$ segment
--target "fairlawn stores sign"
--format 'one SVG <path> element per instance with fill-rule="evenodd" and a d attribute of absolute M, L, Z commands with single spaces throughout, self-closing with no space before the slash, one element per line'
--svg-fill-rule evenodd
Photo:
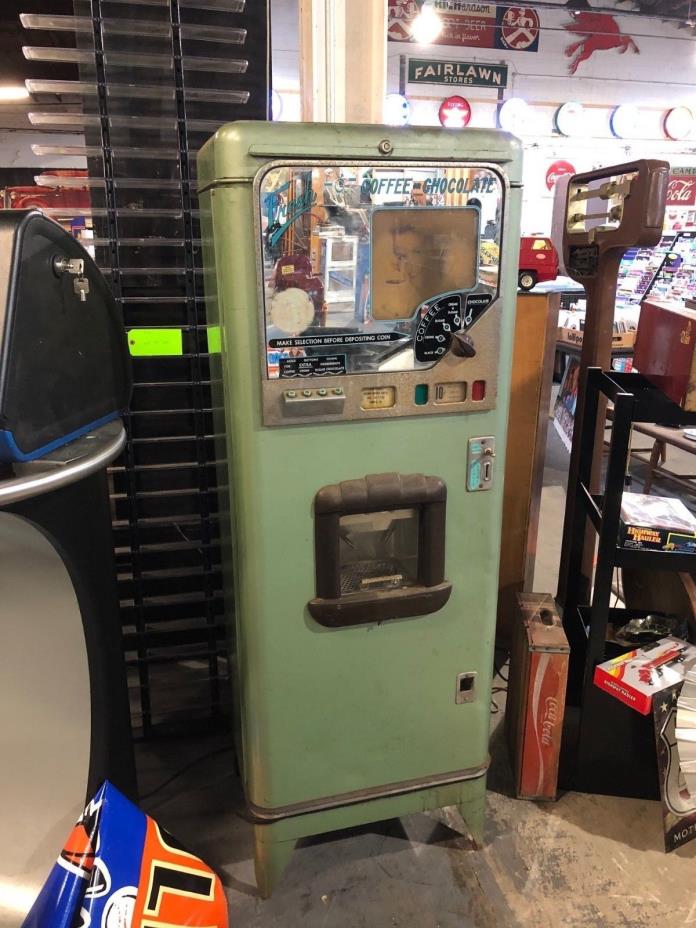
<path fill-rule="evenodd" d="M 499 88 L 506 88 L 508 79 L 508 67 L 504 65 L 492 65 L 472 62 L 444 60 L 433 60 L 418 58 L 408 58 L 408 81 L 414 83 Z"/>

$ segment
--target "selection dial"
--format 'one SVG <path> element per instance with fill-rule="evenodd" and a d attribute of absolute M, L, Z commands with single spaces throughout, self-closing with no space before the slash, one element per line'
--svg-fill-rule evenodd
<path fill-rule="evenodd" d="M 442 298 L 434 303 L 422 317 L 415 334 L 415 352 L 416 360 L 420 362 L 430 362 L 438 360 L 445 355 L 450 346 L 452 334 L 462 328 L 462 299 L 460 295 L 455 295 Z"/>

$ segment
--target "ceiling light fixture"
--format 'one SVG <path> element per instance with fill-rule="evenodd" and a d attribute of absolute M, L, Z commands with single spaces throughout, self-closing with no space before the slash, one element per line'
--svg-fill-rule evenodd
<path fill-rule="evenodd" d="M 411 31 L 414 41 L 419 44 L 431 44 L 436 40 L 442 31 L 443 25 L 441 18 L 432 4 L 431 0 L 424 0 L 420 10 L 411 25 Z"/>
<path fill-rule="evenodd" d="M 23 85 L 0 85 L 0 102 L 13 102 L 25 100 L 29 98 L 29 92 Z"/>

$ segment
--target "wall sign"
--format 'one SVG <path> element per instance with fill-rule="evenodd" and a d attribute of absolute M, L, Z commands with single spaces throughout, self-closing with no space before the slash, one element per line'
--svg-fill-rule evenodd
<path fill-rule="evenodd" d="M 553 190 L 558 180 L 563 176 L 577 173 L 573 164 L 564 160 L 559 160 L 552 163 L 546 173 L 546 185 L 549 191 Z"/>
<path fill-rule="evenodd" d="M 540 22 L 538 13 L 530 7 L 514 5 L 497 5 L 493 3 L 465 2 L 467 0 L 432 0 L 432 7 L 443 23 L 442 31 L 433 43 L 439 45 L 533 52 L 537 52 L 539 44 Z M 408 42 L 414 41 L 411 28 L 412 22 L 421 10 L 417 0 L 389 0 L 387 33 L 389 41 Z"/>
<path fill-rule="evenodd" d="M 489 65 L 475 62 L 425 59 L 419 58 L 408 58 L 408 81 L 412 83 L 445 84 L 482 87 L 506 88 L 508 80 L 508 67 L 504 65 Z"/>
<path fill-rule="evenodd" d="M 507 7 L 506 9 L 500 8 L 498 14 L 499 33 L 496 37 L 497 41 L 496 47 L 517 51 L 538 51 L 540 24 L 538 13 L 534 9 L 527 7 Z"/>
<path fill-rule="evenodd" d="M 683 140 L 687 138 L 692 134 L 694 126 L 694 116 L 692 111 L 684 105 L 670 109 L 666 114 L 663 125 L 666 136 L 673 140 Z"/>
<path fill-rule="evenodd" d="M 525 130 L 529 132 L 530 124 L 530 108 L 526 101 L 520 98 L 513 97 L 504 102 L 500 107 L 498 111 L 498 124 L 501 129 L 520 136 Z"/>
<path fill-rule="evenodd" d="M 610 118 L 610 128 L 613 135 L 618 138 L 631 138 L 636 136 L 639 118 L 639 112 L 638 108 L 629 104 L 617 106 L 612 112 Z"/>
<path fill-rule="evenodd" d="M 568 102 L 561 105 L 556 112 L 554 119 L 554 125 L 559 134 L 570 137 L 584 134 L 585 129 L 586 115 L 584 107 L 581 103 L 575 102 Z"/>
<path fill-rule="evenodd" d="M 410 113 L 410 105 L 408 99 L 403 95 L 396 93 L 386 94 L 384 106 L 384 120 L 387 125 L 398 126 L 404 126 L 408 124 Z"/>
<path fill-rule="evenodd" d="M 438 111 L 438 115 L 441 125 L 447 128 L 463 128 L 467 126 L 471 119 L 472 111 L 469 102 L 461 96 L 455 95 L 445 99 L 440 106 Z"/>
<path fill-rule="evenodd" d="M 567 47 L 565 52 L 566 56 L 573 59 L 569 65 L 569 73 L 575 74 L 580 64 L 588 60 L 598 51 L 617 49 L 622 55 L 630 49 L 638 54 L 639 48 L 631 36 L 622 33 L 620 26 L 614 16 L 589 10 L 571 12 L 572 22 L 563 25 L 565 30 L 582 38 Z"/>
<path fill-rule="evenodd" d="M 674 167 L 671 171 L 668 187 L 667 200 L 667 205 L 673 207 L 690 207 L 696 205 L 696 168 L 686 168 Z"/>

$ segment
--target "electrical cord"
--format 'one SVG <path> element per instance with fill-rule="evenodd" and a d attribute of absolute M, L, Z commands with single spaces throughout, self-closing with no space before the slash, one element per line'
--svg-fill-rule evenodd
<path fill-rule="evenodd" d="M 146 801 L 150 799 L 160 792 L 185 773 L 203 761 L 222 754 L 232 751 L 233 749 L 232 745 L 228 745 L 214 750 L 201 755 L 178 770 L 156 787 L 139 797 L 140 802 Z"/>

